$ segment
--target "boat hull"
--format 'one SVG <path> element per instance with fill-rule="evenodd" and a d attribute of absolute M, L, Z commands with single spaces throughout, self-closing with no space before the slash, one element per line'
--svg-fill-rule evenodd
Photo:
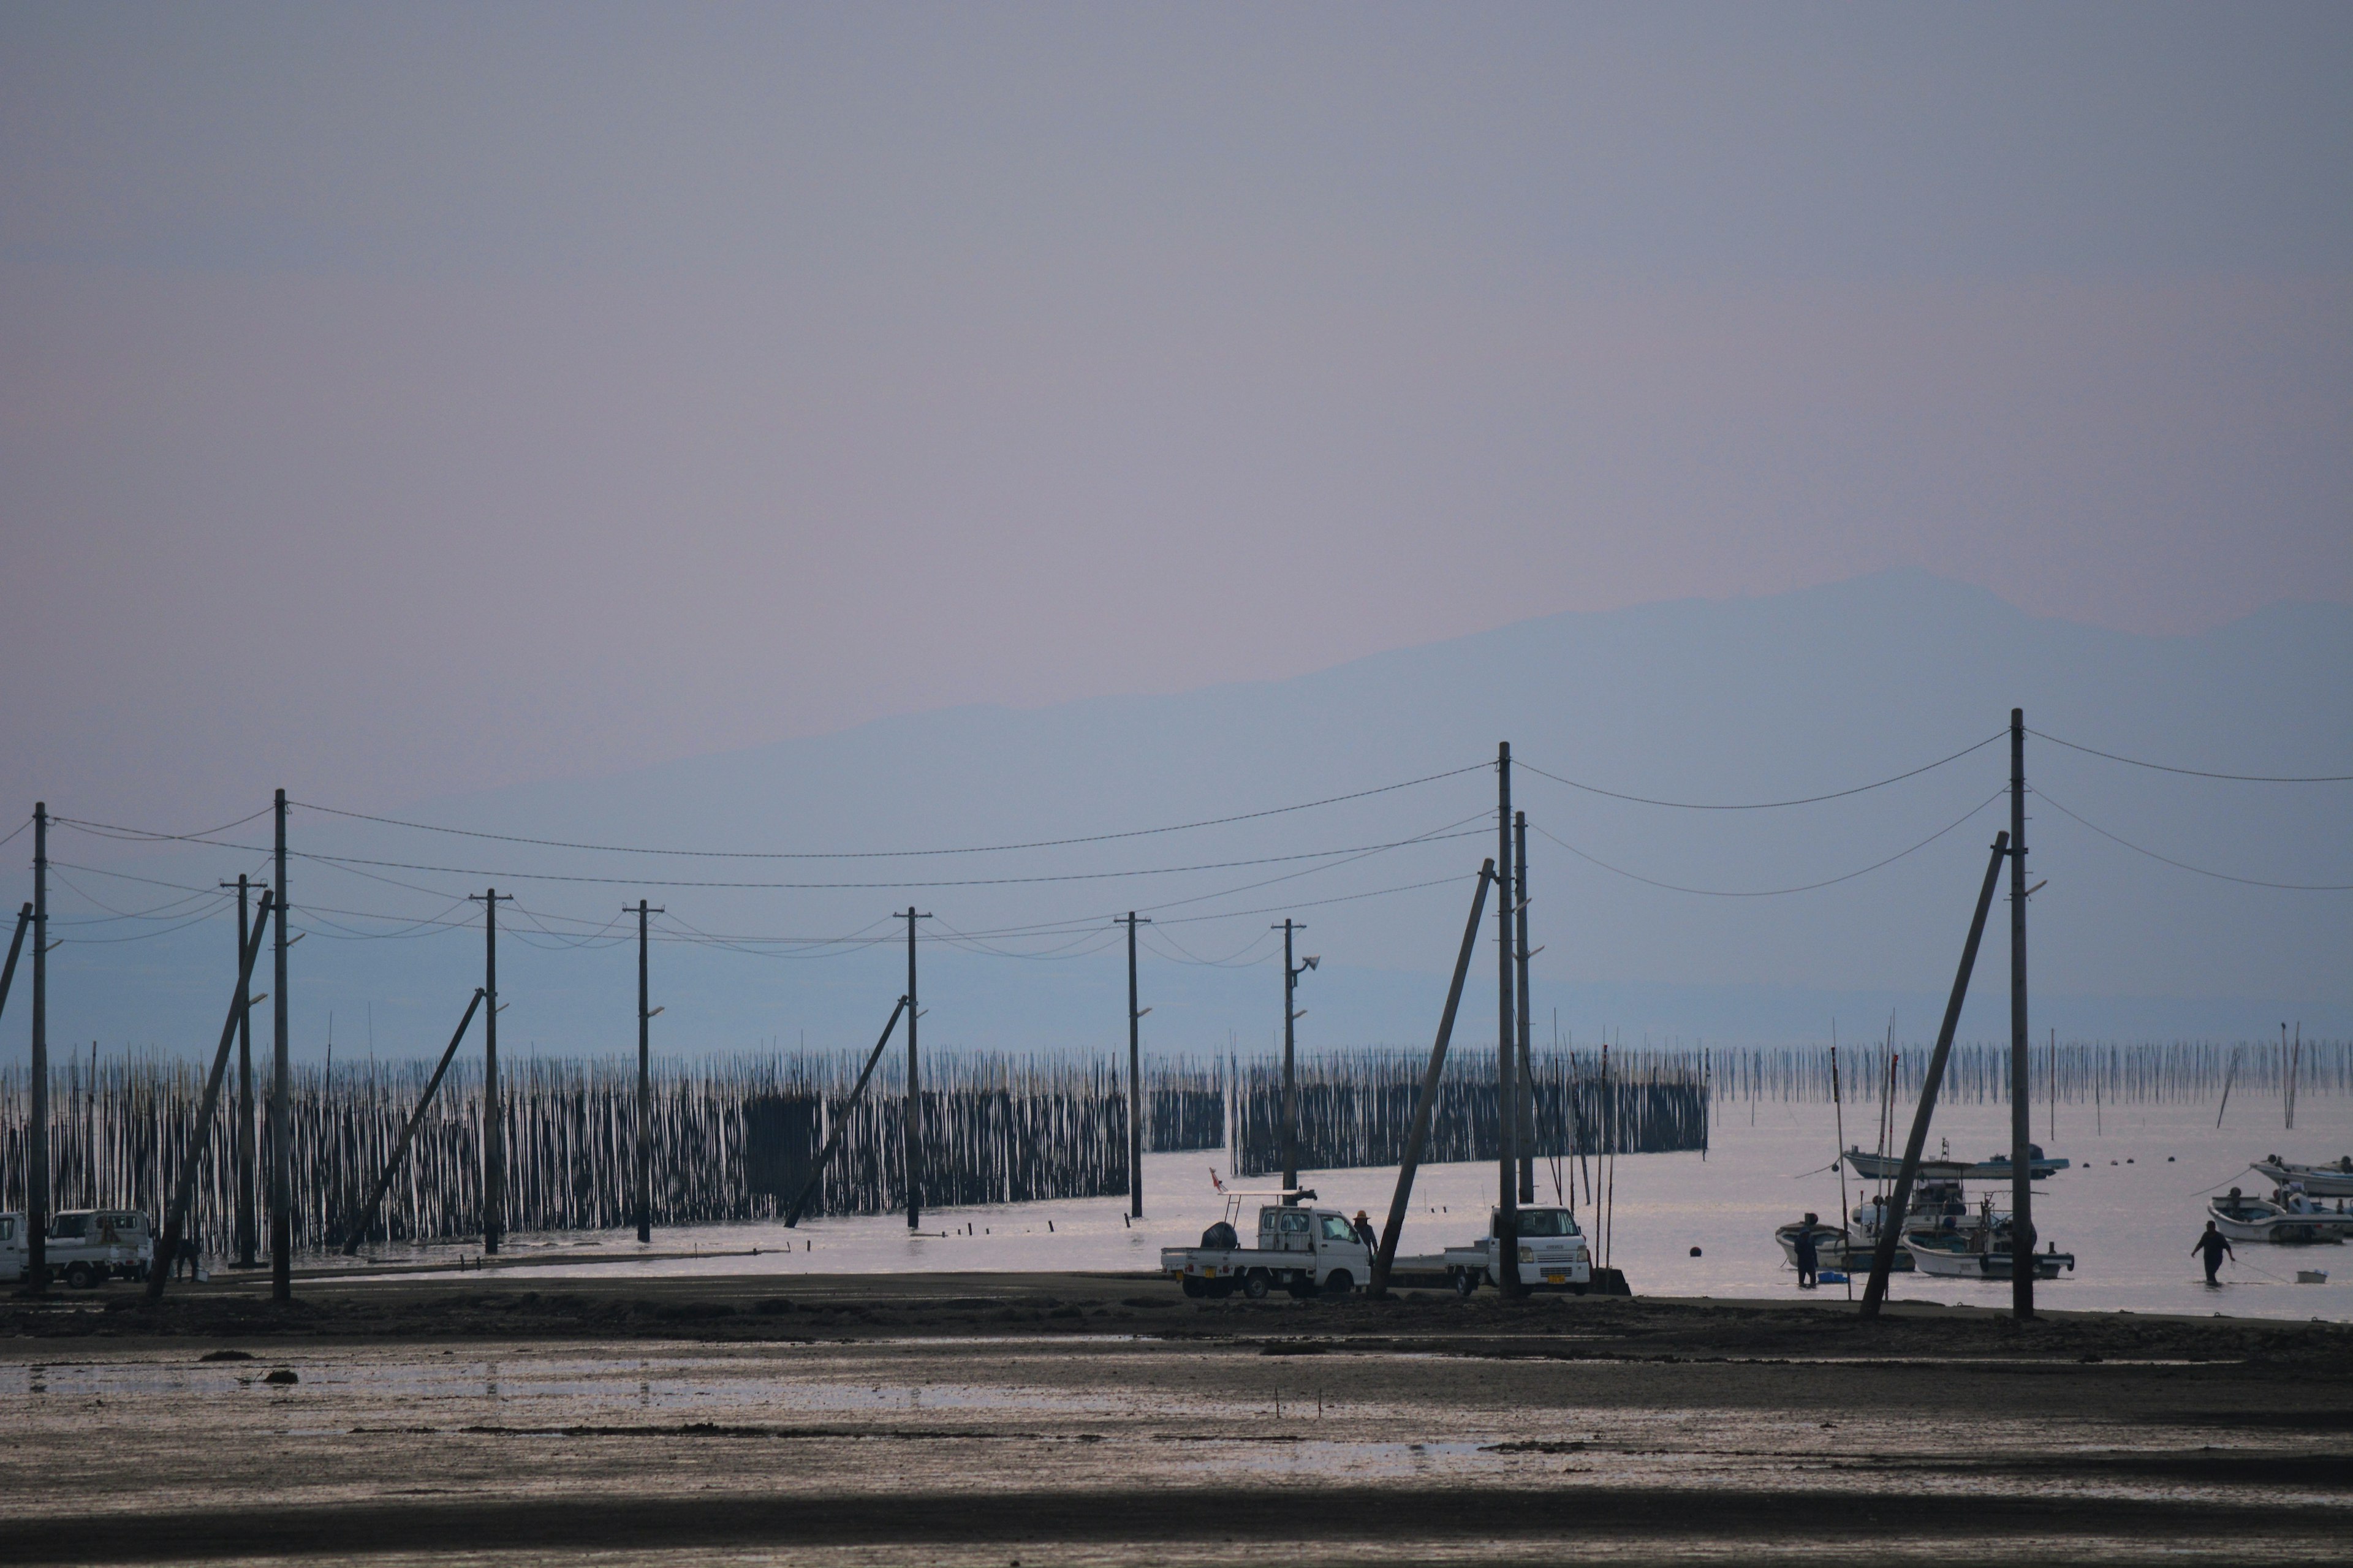
<path fill-rule="evenodd" d="M 2353 1215 L 2307 1215 L 2281 1213 L 2258 1216 L 2235 1215 L 2222 1208 L 2209 1209 L 2219 1232 L 2232 1241 L 2294 1246 L 2342 1244 L 2353 1231 Z"/>
<path fill-rule="evenodd" d="M 1873 1265 L 1874 1242 L 1868 1238 L 1855 1237 L 1825 1227 L 1816 1230 L 1818 1268 L 1852 1273 L 1868 1271 Z M 1796 1267 L 1796 1226 L 1787 1226 L 1776 1232 L 1777 1239 L 1789 1266 Z M 1913 1265 L 1909 1252 L 1898 1246 L 1891 1268 L 1895 1272 L 1911 1271 Z"/>
<path fill-rule="evenodd" d="M 1960 1161 L 1923 1159 L 1917 1169 L 1917 1177 L 1924 1180 L 1967 1181 L 2008 1181 L 2011 1174 L 2011 1164 L 2007 1159 L 1973 1163 Z M 1898 1177 L 1903 1163 L 1901 1157 L 1850 1149 L 1842 1157 L 1849 1170 L 1868 1180 L 1893 1180 Z M 2070 1165 L 2068 1159 L 2048 1157 L 2030 1160 L 2030 1176 L 2039 1181 Z"/>
<path fill-rule="evenodd" d="M 1990 1252 L 1954 1251 L 1905 1238 L 1905 1247 L 1921 1272 L 1936 1277 L 2006 1281 L 2013 1278 L 2012 1255 L 2007 1251 Z M 2032 1254 L 2035 1278 L 2045 1280 L 2055 1279 L 2063 1270 L 2072 1271 L 2075 1262 L 2072 1254 L 2046 1252 Z"/>
<path fill-rule="evenodd" d="M 2300 1183 L 2307 1194 L 2315 1197 L 2353 1197 L 2353 1172 L 2336 1167 L 2298 1165 L 2292 1163 L 2265 1161 L 2253 1163 L 2251 1168 L 2278 1187 L 2284 1188 Z"/>

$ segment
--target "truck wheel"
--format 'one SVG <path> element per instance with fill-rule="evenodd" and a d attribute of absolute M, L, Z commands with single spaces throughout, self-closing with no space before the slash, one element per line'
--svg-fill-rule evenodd
<path fill-rule="evenodd" d="M 1183 1294 L 1188 1298 L 1202 1298 L 1208 1294 L 1208 1281 L 1197 1275 L 1186 1274 L 1180 1279 Z"/>
<path fill-rule="evenodd" d="M 68 1266 L 65 1274 L 66 1282 L 74 1289 L 91 1289 L 96 1282 L 90 1265 L 78 1261 Z"/>
<path fill-rule="evenodd" d="M 1352 1276 L 1345 1269 L 1335 1269 L 1326 1279 L 1323 1287 L 1323 1292 L 1326 1297 L 1336 1300 L 1347 1298 L 1353 1294 L 1355 1287 Z"/>
<path fill-rule="evenodd" d="M 1468 1270 L 1456 1270 L 1454 1277 L 1454 1285 L 1459 1296 L 1467 1299 L 1475 1294 L 1480 1282 L 1477 1275 Z"/>
<path fill-rule="evenodd" d="M 1243 1291 L 1247 1298 L 1254 1300 L 1266 1299 L 1270 1292 L 1271 1281 L 1268 1272 L 1262 1268 L 1253 1268 L 1245 1275 L 1242 1285 Z"/>

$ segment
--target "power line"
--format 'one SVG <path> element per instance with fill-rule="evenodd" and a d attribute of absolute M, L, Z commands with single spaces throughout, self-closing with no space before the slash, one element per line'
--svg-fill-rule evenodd
<path fill-rule="evenodd" d="M 612 877 L 454 867 L 290 850 L 291 858 L 338 868 L 372 867 L 419 872 L 560 883 L 746 890 L 877 890 L 1024 885 L 1121 879 L 1348 857 L 1354 858 L 1432 841 L 1443 835 L 1424 835 L 1373 845 L 1178 866 L 1089 873 L 1060 873 L 1017 877 L 861 882 L 811 883 Z"/>
<path fill-rule="evenodd" d="M 2297 884 L 2257 879 L 2213 870 L 2186 863 L 2131 842 L 2087 820 L 2050 796 L 2046 790 L 2037 787 L 2031 792 L 2035 796 L 2070 818 L 2098 835 L 2135 852 L 2179 868 L 2210 878 L 2252 886 L 2282 890 L 2316 891 L 2353 891 L 2353 884 Z"/>
<path fill-rule="evenodd" d="M 64 823 L 86 829 L 102 829 L 108 833 L 146 841 L 209 843 L 212 837 L 270 814 L 276 808 L 273 805 L 230 822 L 195 832 L 176 834 L 53 816 L 52 823 Z"/>
<path fill-rule="evenodd" d="M 1951 823 L 1908 847 L 1871 865 L 1842 875 L 1817 882 L 1782 889 L 1746 890 L 1731 890 L 1692 888 L 1656 880 L 1604 862 L 1550 833 L 1540 825 L 1532 823 L 1536 831 L 1570 853 L 1603 869 L 1649 886 L 1696 896 L 1741 899 L 1782 896 L 1810 891 L 1852 880 L 1900 860 L 1955 830 L 2007 794 L 2006 786 Z"/>
<path fill-rule="evenodd" d="M 300 802 L 289 803 L 329 815 L 407 829 L 539 847 L 607 853 L 700 858 L 752 859 L 842 859 L 913 858 L 1004 852 L 1098 843 L 1229 825 L 1363 799 L 1483 770 L 1483 763 L 1390 784 L 1289 805 L 1155 827 L 1060 838 L 955 847 L 905 850 L 813 852 L 708 850 L 624 846 L 541 838 L 429 825 Z M 948 886 L 956 884 L 895 883 L 866 885 L 877 887 Z"/>
<path fill-rule="evenodd" d="M 2259 775 L 2214 772 L 2179 767 L 2127 757 L 2077 743 L 2030 728 L 2027 732 L 2061 746 L 2111 761 L 2150 770 L 2189 776 L 2228 781 L 2274 784 L 2320 784 L 2353 782 L 2353 775 L 2314 775 L 2308 776 Z"/>
<path fill-rule="evenodd" d="M 1703 811 L 1745 811 L 1784 808 L 1836 800 L 1882 788 L 1919 775 L 1948 764 L 2007 736 L 2007 728 L 1974 744 L 1938 760 L 1876 782 L 1817 795 L 1773 801 L 1725 804 L 1683 802 L 1642 796 L 1609 790 L 1551 773 L 1515 755 L 1516 765 L 1540 776 L 1578 791 L 1626 802 L 1677 809 Z"/>

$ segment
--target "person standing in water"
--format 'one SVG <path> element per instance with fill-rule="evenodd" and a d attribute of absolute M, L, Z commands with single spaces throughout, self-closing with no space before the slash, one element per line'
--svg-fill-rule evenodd
<path fill-rule="evenodd" d="M 1794 1248 L 1799 1289 L 1814 1289 L 1817 1285 L 1818 1263 L 1818 1247 L 1813 1232 L 1819 1221 L 1816 1214 L 1810 1212 L 1805 1215 L 1794 1242 Z"/>
<path fill-rule="evenodd" d="M 2202 1252 L 2207 1286 L 2219 1286 L 2218 1271 L 2222 1258 L 2226 1253 L 2235 1260 L 2235 1254 L 2228 1239 L 2219 1232 L 2216 1222 L 2210 1219 L 2203 1233 L 2192 1248 L 2194 1253 Z"/>

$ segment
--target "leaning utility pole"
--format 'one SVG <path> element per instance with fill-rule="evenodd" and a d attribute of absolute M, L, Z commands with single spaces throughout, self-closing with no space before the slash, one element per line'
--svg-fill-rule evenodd
<path fill-rule="evenodd" d="M 2031 1219 L 2031 1174 L 2030 1107 L 2031 1078 L 2027 978 L 2027 914 L 2023 710 L 2013 708 L 2010 721 L 2010 1000 L 2011 1004 L 2010 1096 L 2012 1183 L 2011 1239 L 2013 1316 L 2021 1321 L 2034 1316 L 2035 1231 Z"/>
<path fill-rule="evenodd" d="M 649 1009 L 649 917 L 651 912 L 667 912 L 652 909 L 642 897 L 636 906 L 638 928 L 638 1066 L 637 1118 L 636 1199 L 638 1239 L 642 1243 L 650 1242 L 650 1147 L 651 1105 L 649 1062 L 649 1020 L 660 1008 Z"/>
<path fill-rule="evenodd" d="M 2010 840 L 2007 831 L 1998 833 L 1989 851 L 1988 864 L 1936 1043 L 1923 1076 L 1920 1097 L 1893 1190 L 1883 1200 L 1873 1261 L 1859 1316 L 1866 1321 L 1878 1317 L 1897 1248 L 1953 1041 Z M 1886 1115 L 1893 1117 L 1893 1061 L 1888 1077 Z"/>
<path fill-rule="evenodd" d="M 1298 1188 L 1297 1112 L 1294 1064 L 1295 1051 L 1294 1020 L 1302 1015 L 1294 1006 L 1296 980 L 1302 973 L 1315 966 L 1316 960 L 1312 957 L 1295 965 L 1293 957 L 1293 934 L 1305 927 L 1287 918 L 1279 928 L 1284 934 L 1283 963 L 1284 986 L 1282 1121 L 1282 1135 L 1284 1191 L 1289 1192 Z"/>
<path fill-rule="evenodd" d="M 281 787 L 274 793 L 274 885 L 270 895 L 275 907 L 273 942 L 273 1079 L 269 1101 L 270 1152 L 269 1208 L 273 1301 L 291 1300 L 290 1269 L 292 1247 L 290 1147 L 291 1134 L 290 1069 L 288 851 L 286 793 Z"/>
<path fill-rule="evenodd" d="M 911 1232 L 918 1227 L 923 1189 L 923 1126 L 917 1031 L 920 1012 L 917 1000 L 917 921 L 932 916 L 917 910 L 912 903 L 904 915 L 907 921 L 907 984 L 906 989 L 907 1060 L 903 1134 L 907 1221 Z"/>
<path fill-rule="evenodd" d="M 1140 1218 L 1143 1215 L 1143 1185 L 1141 1163 L 1144 1142 L 1142 1129 L 1146 1101 L 1140 1074 L 1140 1018 L 1151 1010 L 1138 1007 L 1136 928 L 1139 923 L 1154 923 L 1132 910 L 1117 922 L 1127 926 L 1128 1011 L 1129 1018 L 1129 1152 L 1131 1217 Z"/>
<path fill-rule="evenodd" d="M 244 971 L 247 991 L 240 995 L 237 1022 L 238 1077 L 237 1110 L 231 1152 L 236 1165 L 235 1268 L 250 1268 L 256 1265 L 259 1240 L 257 1218 L 254 1120 L 255 1108 L 251 1050 L 249 965 Z M 221 883 L 224 888 L 234 886 L 237 894 L 237 951 L 241 961 L 247 946 L 249 921 L 249 879 L 242 872 L 234 884 Z"/>
<path fill-rule="evenodd" d="M 45 1238 L 50 1196 L 49 1186 L 47 1019 L 47 832 L 48 820 L 44 801 L 35 808 L 35 879 L 30 1063 L 31 1096 L 26 1180 L 26 1291 L 39 1294 L 47 1286 Z"/>
<path fill-rule="evenodd" d="M 1528 942 L 1528 895 L 1525 813 L 1514 813 L 1514 905 L 1517 1083 L 1518 1204 L 1532 1205 L 1535 1201 L 1535 1101 L 1532 1058 L 1529 962 L 1533 954 Z"/>
<path fill-rule="evenodd" d="M 1525 1294 L 1518 1270 L 1517 1156 L 1518 1104 L 1514 1059 L 1517 1045 L 1513 900 L 1507 884 L 1497 902 L 1499 1015 L 1497 1108 L 1498 1121 L 1499 1193 L 1494 1226 L 1499 1289 L 1506 1298 Z M 1497 762 L 1498 798 L 1498 878 L 1503 880 L 1513 859 L 1509 742 L 1499 742 Z"/>
<path fill-rule="evenodd" d="M 483 1249 L 486 1254 L 498 1254 L 503 1224 L 505 1162 L 501 1100 L 498 1068 L 496 1020 L 499 1009 L 496 978 L 496 903 L 514 900 L 514 895 L 499 895 L 492 887 L 483 895 L 470 895 L 468 900 L 485 903 L 486 932 L 484 997 L 485 1048 L 481 1148 L 483 1169 Z"/>

